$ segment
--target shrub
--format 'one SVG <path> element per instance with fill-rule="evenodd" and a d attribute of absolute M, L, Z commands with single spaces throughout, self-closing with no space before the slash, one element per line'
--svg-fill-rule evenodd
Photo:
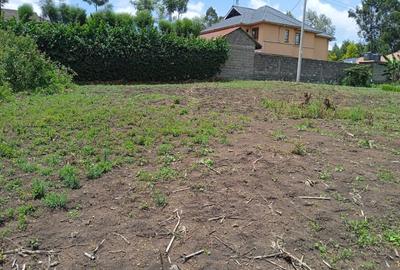
<path fill-rule="evenodd" d="M 43 200 L 44 204 L 48 207 L 53 209 L 60 208 L 66 208 L 67 200 L 68 202 L 67 195 L 65 194 L 60 194 L 52 192 L 47 194 L 46 195 Z"/>
<path fill-rule="evenodd" d="M 35 92 L 54 93 L 62 90 L 71 84 L 71 76 L 67 73 L 65 69 L 58 67 L 39 52 L 35 43 L 31 38 L 25 37 L 19 37 L 14 34 L 0 30 L 0 85 L 3 93 L 10 89 L 14 92 L 24 91 Z"/>
<path fill-rule="evenodd" d="M 85 25 L 69 24 L 53 24 L 46 22 L 31 22 L 24 24 L 11 21 L 0 23 L 0 27 L 7 29 L 16 33 L 33 37 L 37 43 L 40 50 L 44 52 L 52 59 L 77 72 L 77 81 L 138 81 L 142 82 L 149 81 L 160 82 L 194 80 L 200 80 L 210 78 L 219 72 L 222 65 L 228 57 L 228 47 L 225 40 L 219 39 L 210 41 L 197 38 L 188 38 L 180 37 L 174 34 L 163 34 L 154 29 L 140 29 L 127 25 L 118 25 L 112 26 L 92 17 Z"/>
<path fill-rule="evenodd" d="M 371 69 L 370 66 L 366 65 L 356 65 L 352 67 L 345 70 L 346 75 L 344 80 L 344 84 L 350 86 L 363 87 L 367 87 L 371 85 L 372 75 Z"/>
<path fill-rule="evenodd" d="M 395 55 L 391 55 L 393 56 L 391 57 L 384 56 L 387 62 L 386 64 L 385 75 L 387 75 L 390 80 L 394 82 L 399 81 L 400 81 L 400 57 L 398 60 Z"/>
<path fill-rule="evenodd" d="M 24 4 L 20 6 L 17 11 L 19 20 L 21 20 L 21 22 L 26 22 L 32 19 L 32 17 L 34 14 L 33 8 L 32 5 L 28 4 Z"/>
<path fill-rule="evenodd" d="M 80 188 L 80 183 L 77 177 L 77 173 L 74 167 L 70 165 L 65 165 L 60 171 L 59 175 L 65 186 L 72 189 L 76 189 Z"/>

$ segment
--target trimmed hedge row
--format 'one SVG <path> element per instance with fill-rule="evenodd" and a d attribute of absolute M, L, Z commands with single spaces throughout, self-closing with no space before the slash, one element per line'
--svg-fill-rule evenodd
<path fill-rule="evenodd" d="M 92 25 L 55 24 L 44 22 L 32 22 L 23 24 L 13 21 L 1 22 L 1 28 L 14 32 L 17 34 L 30 36 L 36 41 L 39 49 L 47 54 L 52 60 L 57 61 L 76 72 L 76 80 L 88 82 L 99 81 L 123 81 L 160 82 L 194 80 L 200 80 L 210 78 L 217 74 L 227 59 L 229 50 L 226 41 L 221 39 L 208 41 L 197 38 L 184 38 L 171 34 L 161 34 L 155 29 L 146 29 L 138 30 L 133 27 L 126 26 Z"/>

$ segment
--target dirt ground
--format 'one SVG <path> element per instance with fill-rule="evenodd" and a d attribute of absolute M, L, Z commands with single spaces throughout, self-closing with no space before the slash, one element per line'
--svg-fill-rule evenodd
<path fill-rule="evenodd" d="M 73 218 L 64 211 L 47 210 L 36 219 L 31 220 L 26 231 L 14 234 L 1 243 L 6 250 L 25 245 L 28 238 L 34 236 L 40 240 L 40 250 L 55 251 L 54 255 L 39 254 L 23 257 L 16 254 L 7 255 L 3 269 L 15 269 L 16 262 L 21 270 L 23 263 L 33 269 L 169 269 L 171 262 L 183 270 L 205 269 L 209 270 L 242 269 L 400 269 L 399 247 L 385 243 L 361 246 L 345 220 L 371 220 L 396 223 L 400 217 L 400 187 L 399 183 L 379 181 L 377 174 L 380 168 L 391 171 L 398 180 L 400 173 L 400 157 L 390 149 L 400 149 L 400 140 L 368 134 L 368 138 L 381 147 L 364 148 L 359 146 L 360 137 L 365 136 L 360 130 L 351 130 L 339 120 L 312 119 L 314 129 L 298 130 L 304 119 L 277 118 L 260 105 L 262 98 L 267 96 L 277 99 L 290 99 L 301 102 L 304 91 L 265 91 L 254 89 L 239 90 L 202 87 L 190 87 L 186 89 L 131 89 L 126 86 L 125 95 L 148 91 L 180 95 L 183 99 L 196 98 L 200 104 L 194 114 L 201 114 L 212 110 L 230 114 L 241 114 L 250 119 L 242 130 L 229 135 L 227 144 L 213 142 L 209 147 L 213 151 L 207 156 L 215 162 L 212 168 L 198 163 L 199 157 L 184 146 L 176 150 L 180 157 L 172 166 L 185 175 L 182 179 L 155 183 L 156 187 L 167 195 L 168 202 L 165 207 L 141 207 L 152 198 L 149 189 L 135 178 L 141 169 L 152 169 L 152 162 L 142 168 L 135 165 L 122 166 L 94 181 L 86 181 L 82 188 L 71 194 L 69 204 L 80 206 L 80 216 Z M 346 92 L 328 93 L 336 105 L 363 101 L 349 101 Z M 303 156 L 292 153 L 294 142 L 303 142 L 307 153 Z M 181 217 L 169 254 L 164 254 L 178 220 L 177 213 Z M 182 257 L 200 250 L 204 252 L 184 262 Z M 156 152 L 146 152 L 146 158 L 151 161 L 158 159 Z M 85 256 L 85 252 L 90 254 L 104 240 L 92 260 Z M 285 137 L 278 138 L 272 134 L 278 129 Z M 258 257 L 271 254 L 276 256 Z M 378 238 L 383 236 L 377 231 Z"/>

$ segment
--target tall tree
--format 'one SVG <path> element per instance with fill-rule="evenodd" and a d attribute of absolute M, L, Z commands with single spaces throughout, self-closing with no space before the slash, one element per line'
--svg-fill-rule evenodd
<path fill-rule="evenodd" d="M 386 53 L 390 51 L 400 50 L 400 35 L 398 30 L 400 27 L 400 1 L 396 0 L 362 0 L 361 5 L 354 10 L 349 10 L 349 17 L 355 19 L 359 27 L 359 35 L 367 42 L 369 51 L 375 52 Z"/>
<path fill-rule="evenodd" d="M 52 22 L 58 22 L 59 20 L 59 16 L 58 9 L 53 0 L 42 0 L 41 3 L 42 16 L 48 19 Z"/>
<path fill-rule="evenodd" d="M 5 4 L 8 3 L 9 0 L 0 0 L 0 20 L 2 17 L 2 9 Z"/>
<path fill-rule="evenodd" d="M 31 20 L 34 13 L 32 5 L 28 4 L 24 4 L 20 6 L 17 11 L 19 20 L 23 22 L 26 22 Z"/>
<path fill-rule="evenodd" d="M 308 9 L 306 13 L 306 19 L 309 25 L 316 29 L 324 32 L 334 37 L 336 29 L 332 22 L 330 18 L 323 14 L 319 14 L 315 11 Z"/>
<path fill-rule="evenodd" d="M 170 21 L 172 21 L 172 14 L 175 12 L 179 13 L 178 14 L 178 19 L 179 17 L 179 16 L 187 11 L 187 8 L 188 0 L 163 0 L 163 3 L 167 12 L 169 16 Z"/>
<path fill-rule="evenodd" d="M 137 11 L 142 11 L 146 10 L 151 12 L 152 11 L 155 9 L 155 5 L 157 1 L 153 0 L 131 0 L 131 4 L 135 7 Z"/>
<path fill-rule="evenodd" d="M 209 7 L 206 12 L 206 14 L 204 18 L 204 20 L 207 26 L 210 26 L 218 22 L 219 20 L 219 19 L 218 15 L 216 11 L 213 7 Z"/>
<path fill-rule="evenodd" d="M 90 5 L 94 5 L 95 7 L 96 13 L 98 9 L 98 7 L 99 7 L 104 5 L 108 3 L 110 1 L 108 0 L 82 0 L 88 3 Z"/>

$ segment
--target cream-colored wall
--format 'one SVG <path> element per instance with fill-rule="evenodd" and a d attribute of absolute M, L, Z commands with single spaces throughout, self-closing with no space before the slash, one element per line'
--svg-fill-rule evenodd
<path fill-rule="evenodd" d="M 299 45 L 295 45 L 295 38 L 296 32 L 300 32 L 300 29 L 289 28 L 282 26 L 263 23 L 249 27 L 244 27 L 242 28 L 250 34 L 252 33 L 251 29 L 258 27 L 259 29 L 259 35 L 258 42 L 262 45 L 262 49 L 258 50 L 265 53 L 298 57 Z M 303 55 L 305 58 L 321 60 L 327 60 L 328 56 L 328 50 L 329 42 L 327 38 L 317 37 L 315 33 L 305 32 L 304 39 L 304 44 Z M 284 41 L 285 29 L 289 30 L 289 43 Z"/>

